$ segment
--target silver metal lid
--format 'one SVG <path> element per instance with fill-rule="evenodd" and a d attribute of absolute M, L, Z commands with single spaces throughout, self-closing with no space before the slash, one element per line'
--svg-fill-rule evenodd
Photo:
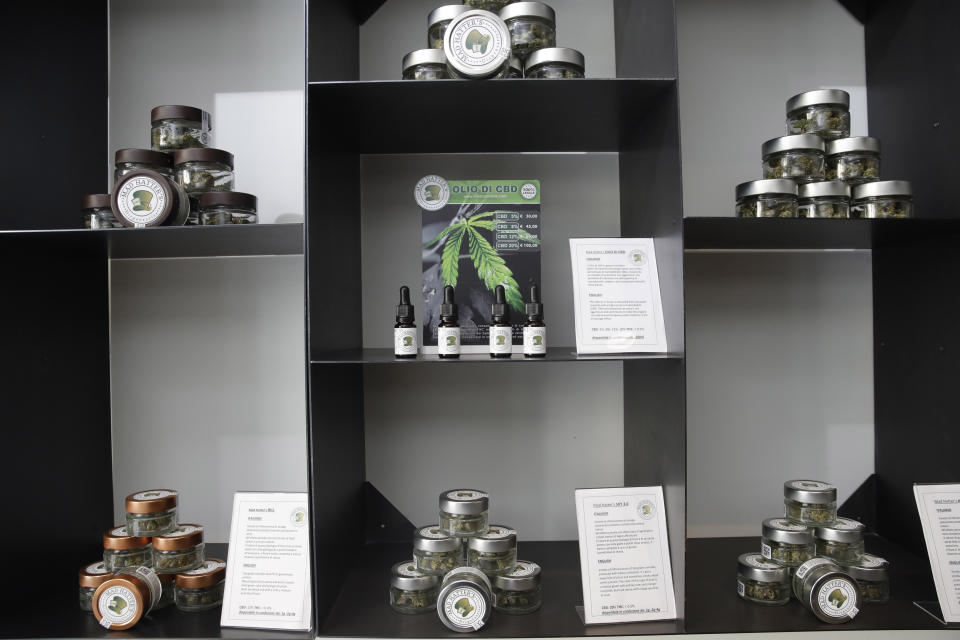
<path fill-rule="evenodd" d="M 443 585 L 438 595 L 437 610 L 441 622 L 449 629 L 455 632 L 466 633 L 480 630 L 489 619 L 493 608 L 492 588 L 488 579 L 480 570 L 470 567 L 458 567 L 447 574 L 444 578 Z"/>
<path fill-rule="evenodd" d="M 525 71 L 529 71 L 538 65 L 548 63 L 558 63 L 569 64 L 577 67 L 582 70 L 585 68 L 585 60 L 583 54 L 575 49 L 562 47 L 550 47 L 536 50 L 530 54 L 525 63 Z"/>
<path fill-rule="evenodd" d="M 883 558 L 869 554 L 863 554 L 858 564 L 854 565 L 844 565 L 843 570 L 856 580 L 875 581 L 880 581 L 888 579 L 888 575 L 887 570 L 889 566 L 889 562 Z"/>
<path fill-rule="evenodd" d="M 534 588 L 539 585 L 541 570 L 540 566 L 533 562 L 522 560 L 517 560 L 516 566 L 513 571 L 505 575 L 496 576 L 494 579 L 494 586 L 498 588 L 510 591 L 526 591 Z"/>
<path fill-rule="evenodd" d="M 780 565 L 755 552 L 741 554 L 738 559 L 738 572 L 745 578 L 762 582 L 781 582 L 787 579 L 789 573 L 789 568 Z"/>
<path fill-rule="evenodd" d="M 867 152 L 880 154 L 880 141 L 878 138 L 866 136 L 856 136 L 833 140 L 826 143 L 825 150 L 826 155 L 830 156 L 845 153 Z"/>
<path fill-rule="evenodd" d="M 435 64 L 446 65 L 446 59 L 443 49 L 423 49 L 412 51 L 405 55 L 402 61 L 402 70 L 403 72 L 412 67 L 423 64 Z"/>
<path fill-rule="evenodd" d="M 736 185 L 736 199 L 739 199 L 750 196 L 767 195 L 789 195 L 796 196 L 798 192 L 797 185 L 795 181 L 787 179 L 767 179 L 746 182 Z"/>
<path fill-rule="evenodd" d="M 835 486 L 829 483 L 815 480 L 808 480 L 798 479 L 788 481 L 784 483 L 784 497 L 798 502 L 812 504 L 828 504 L 836 501 L 837 494 L 837 490 Z"/>
<path fill-rule="evenodd" d="M 490 12 L 481 10 L 469 10 L 453 18 L 444 34 L 444 51 L 449 65 L 461 76 L 469 78 L 484 78 L 498 74 L 509 57 L 511 50 L 510 33 L 505 23 L 496 15 Z"/>
<path fill-rule="evenodd" d="M 427 19 L 428 29 L 432 27 L 436 24 L 445 21 L 450 20 L 463 13 L 470 10 L 469 5 L 461 4 L 451 4 L 441 6 L 430 12 Z"/>
<path fill-rule="evenodd" d="M 837 518 L 834 524 L 827 526 L 820 526 L 815 528 L 815 534 L 818 539 L 836 542 L 847 543 L 857 543 L 863 540 L 864 533 L 866 528 L 863 524 L 854 520 L 846 518 Z"/>
<path fill-rule="evenodd" d="M 848 92 L 836 89 L 826 89 L 803 92 L 792 97 L 786 102 L 786 110 L 788 114 L 797 109 L 815 105 L 839 105 L 849 109 L 850 97 Z"/>
<path fill-rule="evenodd" d="M 798 186 L 798 195 L 801 200 L 807 198 L 830 197 L 839 197 L 850 198 L 850 187 L 842 181 L 835 180 L 833 181 L 826 181 L 809 183 Z"/>
<path fill-rule="evenodd" d="M 499 13 L 499 17 L 505 21 L 515 18 L 524 17 L 540 18 L 548 21 L 552 23 L 556 23 L 556 14 L 554 9 L 545 3 L 534 1 L 526 2 L 514 2 L 505 6 Z"/>
<path fill-rule="evenodd" d="M 419 571 L 411 560 L 407 560 L 394 565 L 391 570 L 391 586 L 407 591 L 417 591 L 430 589 L 439 585 L 441 577 L 433 575 L 426 575 Z"/>
<path fill-rule="evenodd" d="M 853 187 L 852 194 L 854 199 L 873 197 L 906 196 L 913 196 L 912 184 L 908 181 L 898 180 L 889 180 L 866 183 Z"/>
<path fill-rule="evenodd" d="M 762 156 L 766 157 L 771 154 L 788 151 L 803 150 L 808 150 L 824 152 L 825 147 L 823 139 L 819 136 L 811 134 L 800 134 L 777 137 L 764 142 L 762 146 Z"/>
<path fill-rule="evenodd" d="M 770 540 L 782 543 L 804 545 L 813 543 L 813 532 L 806 526 L 799 524 L 793 523 L 783 517 L 765 519 L 762 524 L 762 536 Z"/>
<path fill-rule="evenodd" d="M 824 622 L 836 624 L 846 622 L 853 619 L 859 612 L 859 587 L 854 579 L 841 570 L 837 571 L 828 571 L 811 580 L 805 580 L 802 584 L 802 592 L 797 597 L 814 615 Z"/>
<path fill-rule="evenodd" d="M 458 489 L 443 492 L 440 496 L 439 501 L 439 507 L 442 512 L 458 515 L 478 515 L 488 510 L 489 504 L 489 497 L 486 492 L 470 489 Z"/>
<path fill-rule="evenodd" d="M 487 533 L 474 537 L 467 538 L 467 549 L 482 552 L 505 552 L 516 548 L 517 544 L 517 531 L 509 527 L 498 525 L 490 525 Z"/>
<path fill-rule="evenodd" d="M 415 531 L 413 541 L 413 548 L 424 551 L 435 552 L 441 552 L 460 551 L 461 546 L 460 539 L 455 537 L 449 536 L 442 531 L 437 524 L 420 527 Z"/>

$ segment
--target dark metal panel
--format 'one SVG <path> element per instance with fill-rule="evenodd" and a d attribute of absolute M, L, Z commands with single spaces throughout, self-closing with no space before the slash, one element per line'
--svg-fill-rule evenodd
<path fill-rule="evenodd" d="M 854 17 L 864 25 L 867 21 L 870 0 L 838 0 L 839 3 Z"/>
<path fill-rule="evenodd" d="M 877 477 L 875 473 L 870 475 L 838 509 L 838 514 L 843 517 L 850 518 L 863 523 L 869 532 L 877 532 Z"/>
<path fill-rule="evenodd" d="M 375 9 L 373 0 L 307 0 L 307 81 L 357 80 L 359 73 L 359 46 L 358 15 L 372 13 Z"/>
<path fill-rule="evenodd" d="M 617 78 L 654 77 L 676 77 L 678 73 L 675 8 L 673 0 L 614 0 L 614 22 Z"/>

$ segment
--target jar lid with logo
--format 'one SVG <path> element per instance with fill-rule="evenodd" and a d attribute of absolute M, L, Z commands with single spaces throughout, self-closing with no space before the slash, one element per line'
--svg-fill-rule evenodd
<path fill-rule="evenodd" d="M 445 65 L 447 61 L 443 49 L 421 49 L 412 51 L 405 55 L 402 61 L 402 72 L 406 72 L 409 69 L 420 65 L 429 64 Z"/>
<path fill-rule="evenodd" d="M 445 21 L 449 21 L 461 14 L 471 10 L 470 6 L 463 4 L 450 4 L 438 7 L 429 13 L 427 18 L 428 30 L 435 25 Z"/>
<path fill-rule="evenodd" d="M 436 587 L 440 581 L 440 576 L 434 575 L 427 575 L 418 570 L 412 561 L 407 560 L 394 565 L 391 570 L 391 586 L 406 591 L 419 591 L 428 590 Z"/>
<path fill-rule="evenodd" d="M 178 502 L 178 492 L 174 490 L 164 489 L 153 489 L 128 495 L 125 500 L 125 508 L 128 513 L 138 513 L 142 514 L 163 512 L 176 507 Z"/>
<path fill-rule="evenodd" d="M 232 169 L 234 166 L 234 157 L 232 153 L 220 149 L 210 148 L 196 147 L 176 150 L 173 155 L 173 164 L 177 165 L 189 162 L 201 162 L 222 164 L 228 166 Z"/>
<path fill-rule="evenodd" d="M 740 199 L 746 197 L 766 195 L 791 195 L 796 196 L 798 192 L 796 182 L 788 179 L 766 179 L 745 182 L 737 185 L 735 191 L 736 199 Z"/>
<path fill-rule="evenodd" d="M 577 67 L 582 72 L 585 68 L 585 58 L 581 52 L 571 48 L 561 47 L 549 47 L 533 51 L 526 60 L 525 67 L 525 73 L 540 65 L 550 63 L 558 63 L 570 65 Z"/>
<path fill-rule="evenodd" d="M 155 572 L 149 567 L 138 566 L 117 571 L 113 577 L 103 582 L 94 593 L 92 600 L 92 610 L 99 624 L 107 630 L 124 630 L 133 626 L 159 602 L 162 594 L 162 585 Z"/>
<path fill-rule="evenodd" d="M 111 194 L 87 194 L 82 197 L 81 204 L 81 209 L 102 208 L 111 208 Z"/>
<path fill-rule="evenodd" d="M 863 554 L 857 564 L 843 566 L 844 570 L 852 577 L 857 580 L 872 581 L 882 581 L 888 579 L 888 573 L 889 563 L 886 559 L 870 554 Z"/>
<path fill-rule="evenodd" d="M 831 156 L 849 153 L 880 153 L 880 141 L 878 138 L 866 136 L 856 136 L 833 140 L 826 143 L 825 151 L 827 156 Z"/>
<path fill-rule="evenodd" d="M 871 197 L 909 197 L 913 195 L 912 185 L 909 181 L 897 180 L 888 180 L 865 183 L 854 187 L 852 192 L 854 200 Z"/>
<path fill-rule="evenodd" d="M 440 495 L 439 502 L 439 507 L 442 512 L 458 515 L 478 515 L 487 511 L 489 507 L 489 495 L 485 492 L 472 489 L 457 489 L 455 490 L 446 491 Z"/>
<path fill-rule="evenodd" d="M 784 497 L 798 502 L 810 504 L 827 504 L 836 502 L 837 496 L 837 490 L 835 486 L 829 483 L 815 480 L 791 480 L 784 483 Z"/>
<path fill-rule="evenodd" d="M 114 573 L 107 569 L 105 564 L 102 560 L 96 562 L 90 563 L 79 570 L 79 586 L 82 587 L 95 589 L 106 581 L 114 576 Z"/>
<path fill-rule="evenodd" d="M 185 120 L 201 123 L 203 129 L 208 131 L 212 128 L 210 114 L 204 110 L 194 107 L 183 105 L 162 105 L 156 107 L 151 110 L 151 124 L 166 120 Z"/>
<path fill-rule="evenodd" d="M 145 149 L 126 148 L 128 149 L 120 149 L 115 152 L 115 164 L 126 163 L 136 163 L 157 165 L 161 167 L 168 168 L 172 167 L 171 159 L 169 155 L 162 152 Z"/>
<path fill-rule="evenodd" d="M 859 602 L 859 587 L 856 582 L 836 564 L 826 558 L 814 558 L 801 565 L 797 570 L 793 578 L 794 593 L 799 601 L 819 619 L 827 623 L 838 624 L 850 621 L 860 612 L 857 606 Z"/>
<path fill-rule="evenodd" d="M 447 573 L 443 580 L 437 603 L 437 609 L 441 622 L 450 630 L 461 633 L 467 633 L 480 630 L 489 619 L 493 608 L 492 586 L 486 575 L 478 569 L 471 567 L 459 567 Z"/>
<path fill-rule="evenodd" d="M 257 208 L 257 197 L 251 194 L 241 192 L 225 191 L 214 191 L 212 192 L 205 192 L 200 194 L 198 200 L 200 208 L 204 208 L 216 206 L 229 206 L 236 207 L 256 212 Z"/>
<path fill-rule="evenodd" d="M 545 3 L 536 1 L 529 1 L 525 2 L 512 2 L 499 11 L 499 17 L 506 22 L 511 19 L 520 18 L 537 18 L 555 25 L 556 19 L 556 14 L 554 9 Z"/>
<path fill-rule="evenodd" d="M 808 545 L 813 543 L 813 533 L 809 528 L 804 525 L 794 523 L 782 517 L 765 519 L 762 524 L 762 536 L 767 539 L 786 544 Z"/>
<path fill-rule="evenodd" d="M 189 202 L 183 188 L 156 171 L 141 168 L 122 177 L 115 187 L 112 199 L 112 208 L 115 216 L 122 225 L 129 227 L 147 227 L 168 224 L 182 225 L 189 213 Z M 133 513 L 147 513 L 143 511 L 129 511 Z"/>
<path fill-rule="evenodd" d="M 517 544 L 517 530 L 501 525 L 490 525 L 487 532 L 478 536 L 467 538 L 467 545 L 469 549 L 481 552 L 502 552 L 509 551 L 516 548 Z"/>
<path fill-rule="evenodd" d="M 128 531 L 126 526 L 118 526 L 107 531 L 103 535 L 103 545 L 104 549 L 122 550 L 139 549 L 145 547 L 151 543 L 151 538 L 147 537 L 133 536 L 129 535 Z"/>
<path fill-rule="evenodd" d="M 493 13 L 482 10 L 469 10 L 453 18 L 444 34 L 444 51 L 449 66 L 461 76 L 468 78 L 481 79 L 499 75 L 508 59 L 511 52 L 511 39 L 509 30 L 503 20 Z"/>
<path fill-rule="evenodd" d="M 850 100 L 850 96 L 848 92 L 836 89 L 825 89 L 804 92 L 791 97 L 786 103 L 786 112 L 789 113 L 798 109 L 818 105 L 838 105 L 849 109 Z"/>
<path fill-rule="evenodd" d="M 862 523 L 848 518 L 836 518 L 834 523 L 830 525 L 816 527 L 815 532 L 817 538 L 828 541 L 844 543 L 857 543 L 863 540 L 864 533 L 866 528 Z"/>
<path fill-rule="evenodd" d="M 449 536 L 445 533 L 436 524 L 420 527 L 415 531 L 413 541 L 413 548 L 418 550 L 432 552 L 442 553 L 456 551 L 461 548 L 460 538 Z"/>
<path fill-rule="evenodd" d="M 807 183 L 799 186 L 798 193 L 800 199 L 804 199 L 828 197 L 837 197 L 850 198 L 850 187 L 844 182 L 837 180 L 826 181 Z"/>
<path fill-rule="evenodd" d="M 494 576 L 494 586 L 503 590 L 516 591 L 525 591 L 536 588 L 540 583 L 541 566 L 533 562 L 522 560 L 517 560 L 515 567 L 509 574 Z"/>
<path fill-rule="evenodd" d="M 781 582 L 787 579 L 789 568 L 781 565 L 764 557 L 760 553 L 752 552 L 740 555 L 738 559 L 738 572 L 745 578 L 751 580 L 756 580 L 762 582 Z"/>
<path fill-rule="evenodd" d="M 162 536 L 154 536 L 152 539 L 154 548 L 160 551 L 169 551 L 189 549 L 203 543 L 203 527 L 195 524 L 179 524 L 175 530 Z"/>
<path fill-rule="evenodd" d="M 800 134 L 796 135 L 781 136 L 771 139 L 763 143 L 762 148 L 762 156 L 791 151 L 806 151 L 810 150 L 824 152 L 825 148 L 823 139 L 819 136 L 811 134 Z"/>
<path fill-rule="evenodd" d="M 182 573 L 176 574 L 175 582 L 176 586 L 183 588 L 192 589 L 207 588 L 215 585 L 225 580 L 226 568 L 226 561 L 215 558 L 207 558 L 201 566 L 195 569 Z"/>

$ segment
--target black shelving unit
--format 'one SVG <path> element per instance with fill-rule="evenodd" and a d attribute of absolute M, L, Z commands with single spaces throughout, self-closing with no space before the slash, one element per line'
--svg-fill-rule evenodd
<path fill-rule="evenodd" d="M 528 358 L 516 353 L 510 359 L 493 359 L 487 354 L 463 354 L 457 359 L 441 359 L 438 355 L 423 354 L 413 359 L 401 359 L 395 357 L 392 349 L 383 348 L 363 349 L 341 352 L 324 353 L 320 359 L 312 361 L 314 365 L 329 364 L 398 365 L 402 366 L 419 364 L 423 365 L 434 364 L 440 366 L 483 363 L 498 364 L 522 363 L 531 364 L 557 362 L 596 361 L 620 361 L 645 360 L 682 359 L 683 355 L 679 353 L 595 354 L 578 354 L 575 347 L 549 347 L 545 357 L 535 358 Z"/>

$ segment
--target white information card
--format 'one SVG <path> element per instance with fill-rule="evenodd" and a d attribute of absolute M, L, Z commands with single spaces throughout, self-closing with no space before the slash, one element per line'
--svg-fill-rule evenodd
<path fill-rule="evenodd" d="M 584 601 L 584 620 L 586 624 L 634 622 L 677 618 L 662 486 L 651 487 L 579 489 L 575 492 Z"/>
<path fill-rule="evenodd" d="M 960 623 L 960 484 L 916 484 L 913 488 L 920 515 L 926 546 L 930 561 L 938 598 L 944 621 L 948 623 Z"/>
<path fill-rule="evenodd" d="M 577 352 L 584 353 L 666 352 L 667 348 L 654 243 L 652 238 L 570 238 L 572 266 Z"/>
<path fill-rule="evenodd" d="M 236 492 L 234 498 L 226 579 L 220 626 L 290 630 L 308 630 L 311 626 L 310 552 L 307 493 Z"/>

